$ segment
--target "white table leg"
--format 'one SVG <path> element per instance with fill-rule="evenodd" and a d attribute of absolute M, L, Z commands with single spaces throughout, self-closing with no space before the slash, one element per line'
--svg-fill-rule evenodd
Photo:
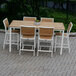
<path fill-rule="evenodd" d="M 11 28 L 10 26 L 10 31 L 9 42 L 9 52 L 11 52 Z"/>
<path fill-rule="evenodd" d="M 60 55 L 62 55 L 63 44 L 64 34 L 64 30 L 62 31 L 62 35 L 61 46 Z"/>

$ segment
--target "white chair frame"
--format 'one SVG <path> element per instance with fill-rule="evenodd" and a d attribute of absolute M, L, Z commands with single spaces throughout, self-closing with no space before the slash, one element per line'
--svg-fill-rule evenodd
<path fill-rule="evenodd" d="M 66 36 L 63 37 L 63 45 L 62 44 L 63 48 L 68 48 L 70 54 L 70 45 L 69 38 L 70 32 L 73 26 L 72 22 L 70 22 L 71 26 L 68 32 L 68 29 L 66 34 L 65 32 Z M 56 48 L 61 48 L 61 42 L 57 43 L 59 42 L 57 42 L 59 38 L 62 39 L 62 36 L 57 36 L 59 35 L 55 36 L 55 42 L 54 53 L 56 50 Z M 64 44 L 65 40 L 67 40 L 67 43 L 65 43 Z M 59 43 L 60 43 L 60 44 L 59 45 Z"/>
<path fill-rule="evenodd" d="M 51 53 L 51 57 L 53 57 L 53 42 L 54 42 L 53 38 L 54 40 L 54 32 L 53 30 L 53 34 L 52 39 L 41 39 L 39 33 L 38 34 L 38 38 L 37 51 L 37 57 L 39 54 L 39 52 L 46 52 Z M 40 44 L 40 42 L 44 42 L 45 41 L 50 42 L 52 45 L 52 46 L 42 46 Z M 41 50 L 41 47 L 45 47 L 49 47 L 49 50 Z M 54 27 L 38 27 L 41 28 L 53 28 L 54 29 Z M 52 47 L 52 51 L 50 48 Z M 40 31 L 39 28 L 38 31 Z"/>
<path fill-rule="evenodd" d="M 20 29 L 20 46 L 19 55 L 21 55 L 21 51 L 31 51 L 33 52 L 33 56 L 35 56 L 35 52 L 36 42 L 36 29 L 35 29 L 35 33 L 34 38 L 23 38 L 21 32 L 21 28 Z M 34 45 L 27 45 L 23 44 L 23 40 L 30 40 L 28 41 L 32 40 L 34 43 Z M 31 50 L 29 49 L 24 49 L 24 46 L 31 46 L 33 48 Z M 29 29 L 29 27 L 34 28 L 36 27 L 34 26 L 27 26 L 21 25 L 21 27 L 28 27 Z"/>
<path fill-rule="evenodd" d="M 5 20 L 8 20 L 6 17 L 3 21 L 3 22 L 5 29 L 5 36 L 3 45 L 3 49 L 5 49 L 5 45 L 8 44 L 9 44 L 9 40 L 11 40 L 9 38 L 10 34 L 9 30 L 8 32 L 9 28 L 8 29 L 8 31 L 7 29 L 6 25 Z M 19 42 L 19 34 L 17 33 L 11 33 L 11 37 L 12 35 L 11 39 L 12 37 L 11 41 L 12 39 L 11 44 L 16 45 L 17 45 L 17 51 L 19 48 L 19 44 L 18 46 Z M 8 22 L 8 24 L 9 24 L 9 23 Z"/>

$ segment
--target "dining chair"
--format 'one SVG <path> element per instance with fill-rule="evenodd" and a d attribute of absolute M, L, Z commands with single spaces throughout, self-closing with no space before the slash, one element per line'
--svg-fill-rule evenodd
<path fill-rule="evenodd" d="M 53 46 L 54 32 L 54 28 L 52 27 L 39 27 L 38 31 L 39 29 L 38 42 L 37 55 L 38 57 L 39 53 L 40 52 L 47 52 L 51 53 L 51 57 L 53 57 Z M 44 48 L 45 48 L 45 49 L 44 50 Z M 46 48 L 47 48 L 47 49 L 46 50 Z"/>
<path fill-rule="evenodd" d="M 23 21 L 35 21 L 36 19 L 36 17 L 28 17 L 24 16 L 23 19 Z"/>
<path fill-rule="evenodd" d="M 54 18 L 43 18 L 42 16 L 41 21 L 44 22 L 54 22 Z"/>
<path fill-rule="evenodd" d="M 19 56 L 21 53 L 21 51 L 32 51 L 33 52 L 33 56 L 35 56 L 35 52 L 36 42 L 36 32 L 35 34 L 36 31 L 35 26 L 27 26 L 21 25 L 20 30 L 20 45 Z"/>
<path fill-rule="evenodd" d="M 4 26 L 5 30 L 5 36 L 3 45 L 3 49 L 5 49 L 5 45 L 8 44 L 9 44 L 9 38 L 10 34 L 9 27 L 9 23 L 7 18 L 6 17 L 3 21 Z M 12 39 L 11 44 L 16 45 L 17 45 L 17 50 L 19 47 L 18 43 L 19 45 L 19 32 L 21 31 L 13 29 L 12 28 L 11 39 L 12 37 L 11 41 Z"/>
<path fill-rule="evenodd" d="M 71 21 L 68 26 L 67 33 L 64 33 L 63 44 L 63 48 L 68 48 L 70 54 L 70 43 L 69 38 L 70 32 L 73 26 L 73 23 Z M 55 47 L 54 51 L 55 53 L 56 49 L 57 48 L 61 48 L 62 33 L 60 32 L 58 33 L 56 33 L 55 36 L 55 45 L 54 49 Z"/>

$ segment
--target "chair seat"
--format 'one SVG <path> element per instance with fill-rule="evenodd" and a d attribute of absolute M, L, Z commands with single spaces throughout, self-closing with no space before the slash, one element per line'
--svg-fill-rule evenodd
<path fill-rule="evenodd" d="M 59 33 L 55 33 L 56 36 L 62 36 L 62 33 L 58 32 Z M 68 36 L 68 34 L 66 33 L 64 33 L 64 36 Z"/>
<path fill-rule="evenodd" d="M 23 35 L 22 38 L 34 38 L 34 35 Z"/>
<path fill-rule="evenodd" d="M 52 36 L 47 36 L 44 35 L 40 36 L 40 39 L 52 39 Z"/>
<path fill-rule="evenodd" d="M 16 29 L 13 29 L 12 32 L 15 33 L 20 33 L 20 30 Z M 10 32 L 10 30 L 7 31 Z"/>

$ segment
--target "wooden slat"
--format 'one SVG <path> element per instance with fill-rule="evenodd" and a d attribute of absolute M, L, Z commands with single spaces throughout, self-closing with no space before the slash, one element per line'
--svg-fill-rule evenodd
<path fill-rule="evenodd" d="M 70 22 L 68 27 L 67 32 L 70 32 L 72 25 L 72 23 Z"/>
<path fill-rule="evenodd" d="M 4 21 L 3 21 L 5 26 L 6 26 L 7 29 L 9 25 L 8 19 L 6 19 L 8 18 L 4 19 Z"/>
<path fill-rule="evenodd" d="M 35 33 L 35 28 L 29 27 L 21 27 L 21 33 L 23 37 L 30 38 L 34 37 Z"/>
<path fill-rule="evenodd" d="M 57 36 L 58 34 L 58 36 L 62 36 L 62 33 L 59 32 L 54 34 Z M 64 33 L 64 36 L 67 36 L 67 33 Z"/>
<path fill-rule="evenodd" d="M 44 22 L 54 22 L 54 18 L 41 18 L 41 21 Z"/>
<path fill-rule="evenodd" d="M 54 28 L 39 28 L 39 32 L 40 38 L 45 39 L 51 39 L 53 36 Z"/>
<path fill-rule="evenodd" d="M 53 28 L 40 28 L 40 35 L 52 35 L 53 33 Z"/>
<path fill-rule="evenodd" d="M 24 17 L 23 20 L 26 21 L 35 21 L 37 19 L 34 17 Z"/>
<path fill-rule="evenodd" d="M 21 33 L 24 34 L 34 34 L 35 32 L 35 28 L 28 27 L 30 28 L 26 27 L 21 27 Z"/>

